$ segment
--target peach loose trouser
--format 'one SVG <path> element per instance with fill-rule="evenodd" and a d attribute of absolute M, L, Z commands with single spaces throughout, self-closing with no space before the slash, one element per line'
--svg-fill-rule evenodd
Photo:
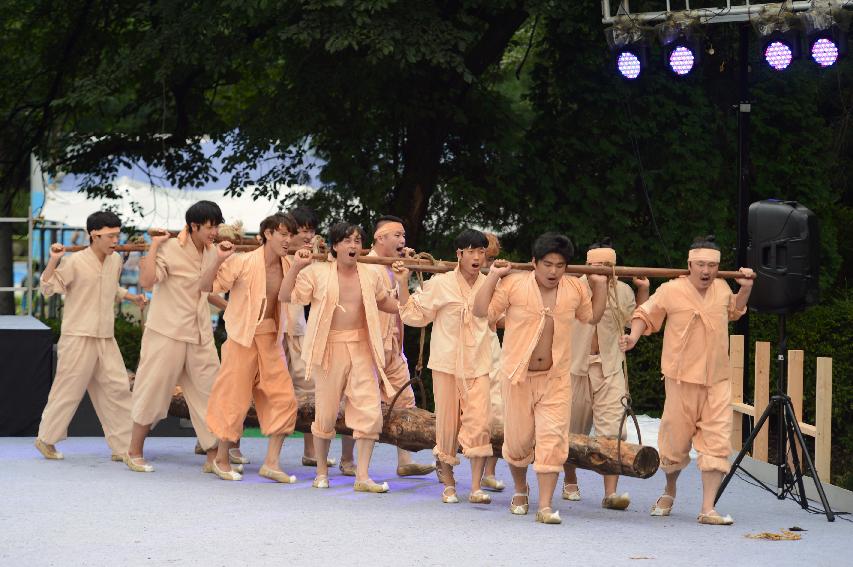
<path fill-rule="evenodd" d="M 192 424 L 201 447 L 207 451 L 217 445 L 217 439 L 205 424 L 209 398 L 219 367 L 219 359 L 212 339 L 200 345 L 173 339 L 147 328 L 143 334 L 139 364 L 134 383 L 132 417 L 133 422 L 142 425 L 154 425 L 162 419 L 166 418 L 176 385 L 181 387 L 188 407 Z"/>
<path fill-rule="evenodd" d="M 346 425 L 352 430 L 354 439 L 368 439 L 377 440 L 382 429 L 383 421 L 381 410 L 380 388 L 375 365 L 370 349 L 369 337 L 366 329 L 351 330 L 329 330 L 323 365 L 315 365 L 311 373 L 315 376 L 315 419 L 311 426 L 312 434 L 323 439 L 332 439 L 335 435 L 335 425 L 342 398 Z"/>
<path fill-rule="evenodd" d="M 726 380 L 710 386 L 681 382 L 666 377 L 665 382 L 666 397 L 658 437 L 661 467 L 667 474 L 686 468 L 690 461 L 689 453 L 691 446 L 698 452 L 697 466 L 701 472 L 716 471 L 727 473 L 730 467 L 728 459 L 732 451 L 730 441 L 732 418 L 730 381 Z"/>
<path fill-rule="evenodd" d="M 604 377 L 600 355 L 589 355 L 588 376 L 572 375 L 572 404 L 570 424 L 570 433 L 589 435 L 594 424 L 596 436 L 620 436 L 625 440 L 626 432 L 624 426 L 620 434 L 620 425 L 624 410 L 622 399 L 626 392 L 626 385 L 623 372 L 620 367 L 618 372 L 610 376 Z"/>
<path fill-rule="evenodd" d="M 439 461 L 452 465 L 458 464 L 460 460 L 456 457 L 460 444 L 465 456 L 469 458 L 493 456 L 489 427 L 490 417 L 489 380 L 488 375 L 461 380 L 451 374 L 433 370 L 432 375 L 436 423 L 436 445 L 432 452 Z"/>
<path fill-rule="evenodd" d="M 502 386 L 505 412 L 503 458 L 512 466 L 523 467 L 532 463 L 536 473 L 557 473 L 562 471 L 569 452 L 569 427 L 571 408 L 571 379 L 569 374 L 549 377 L 549 371 L 528 371 L 526 380 L 513 384 L 504 378 Z"/>
<path fill-rule="evenodd" d="M 132 425 L 131 416 L 131 397 L 127 372 L 120 352 L 114 338 L 99 338 L 83 336 L 62 335 L 58 343 L 58 365 L 47 403 L 43 411 L 38 436 L 43 442 L 52 445 L 66 438 L 68 427 L 84 395 L 87 391 L 105 434 L 106 441 L 114 454 L 123 454 L 129 445 Z"/>
<path fill-rule="evenodd" d="M 220 439 L 235 442 L 241 437 L 245 418 L 253 398 L 261 430 L 264 435 L 290 435 L 294 430 L 298 408 L 292 382 L 280 349 L 276 343 L 276 322 L 272 319 L 265 319 L 257 326 L 251 347 L 242 346 L 229 338 L 222 348 L 222 364 L 211 394 L 207 414 L 207 423 L 214 435 Z"/>
<path fill-rule="evenodd" d="M 403 355 L 399 341 L 395 334 L 392 343 L 392 349 L 384 351 L 386 364 L 383 369 L 385 374 L 394 390 L 395 393 L 404 387 L 395 404 L 395 408 L 409 409 L 416 407 L 416 402 L 412 385 L 408 383 L 411 379 L 407 358 Z M 389 403 L 393 398 L 393 394 L 389 396 L 382 387 L 380 390 L 382 402 Z"/>

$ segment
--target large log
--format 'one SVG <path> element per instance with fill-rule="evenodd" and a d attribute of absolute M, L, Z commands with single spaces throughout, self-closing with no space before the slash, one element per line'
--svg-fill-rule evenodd
<path fill-rule="evenodd" d="M 618 474 L 631 477 L 648 478 L 654 475 L 659 465 L 659 457 L 655 448 L 623 442 L 619 452 L 616 438 L 591 437 L 570 433 L 570 452 L 568 462 L 580 468 L 591 470 L 603 474 Z M 435 443 L 435 414 L 419 408 L 401 409 L 394 408 L 385 421 L 379 441 L 413 451 L 432 449 Z M 314 418 L 314 401 L 309 398 L 301 398 L 296 425 L 296 431 L 308 433 Z M 189 411 L 182 394 L 176 393 L 173 397 L 169 412 L 173 416 L 189 419 Z M 492 435 L 492 444 L 496 455 L 500 455 L 504 432 L 498 431 Z M 352 431 L 347 427 L 340 415 L 335 426 L 338 434 L 351 435 Z M 246 420 L 246 426 L 258 426 L 257 416 L 252 406 Z M 388 408 L 383 405 L 383 413 Z"/>

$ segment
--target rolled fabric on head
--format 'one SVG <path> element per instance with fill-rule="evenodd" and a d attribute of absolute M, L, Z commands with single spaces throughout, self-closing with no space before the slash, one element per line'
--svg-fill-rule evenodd
<path fill-rule="evenodd" d="M 616 265 L 616 251 L 612 248 L 594 248 L 587 251 L 587 264 L 599 263 L 603 263 L 614 266 Z"/>
<path fill-rule="evenodd" d="M 112 235 L 117 235 L 121 232 L 120 228 L 116 227 L 104 227 L 99 229 L 94 230 L 89 233 L 93 236 Z"/>
<path fill-rule="evenodd" d="M 400 231 L 405 233 L 405 229 L 401 223 L 392 221 L 383 224 L 375 231 L 374 236 L 374 240 L 381 236 L 392 233 Z"/>
<path fill-rule="evenodd" d="M 690 249 L 688 255 L 688 261 L 702 261 L 719 263 L 721 259 L 721 253 L 719 250 L 708 248 L 697 248 L 693 249 Z"/>

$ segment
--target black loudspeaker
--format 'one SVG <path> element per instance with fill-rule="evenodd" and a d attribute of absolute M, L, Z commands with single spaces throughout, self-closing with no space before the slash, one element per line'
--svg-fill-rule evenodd
<path fill-rule="evenodd" d="M 794 201 L 764 200 L 750 204 L 748 216 L 748 266 L 756 272 L 757 276 L 750 298 L 749 305 L 754 311 L 783 314 L 801 310 L 818 302 L 819 297 L 819 260 L 820 254 L 818 224 L 817 217 L 807 208 Z"/>

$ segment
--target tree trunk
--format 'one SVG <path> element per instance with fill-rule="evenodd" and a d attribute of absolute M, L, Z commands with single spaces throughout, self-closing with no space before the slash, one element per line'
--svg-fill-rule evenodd
<path fill-rule="evenodd" d="M 402 175 L 394 193 L 394 198 L 391 207 L 392 213 L 405 220 L 407 246 L 417 249 L 423 227 L 423 223 L 428 211 L 429 199 L 436 190 L 442 150 L 447 133 L 443 125 L 437 120 L 415 120 L 407 126 L 406 139 L 402 151 L 402 158 L 404 165 Z"/>
<path fill-rule="evenodd" d="M 620 448 L 616 439 L 570 434 L 570 452 L 568 462 L 580 468 L 592 470 L 601 474 L 615 474 L 648 479 L 658 470 L 659 456 L 654 448 L 623 442 Z M 413 451 L 432 449 L 435 444 L 435 417 L 433 413 L 418 408 L 408 409 L 395 409 L 386 418 L 379 441 Z M 314 399 L 304 398 L 299 400 L 299 408 L 295 430 L 308 433 L 314 418 Z M 181 393 L 175 393 L 169 411 L 170 415 L 189 419 L 189 410 Z M 503 438 L 503 431 L 493 433 L 492 444 L 496 455 L 500 455 Z M 343 417 L 338 417 L 335 430 L 340 434 L 351 435 L 352 431 L 346 427 Z M 251 407 L 246 419 L 246 425 L 258 426 L 256 411 Z M 383 413 L 388 409 L 383 405 Z"/>

